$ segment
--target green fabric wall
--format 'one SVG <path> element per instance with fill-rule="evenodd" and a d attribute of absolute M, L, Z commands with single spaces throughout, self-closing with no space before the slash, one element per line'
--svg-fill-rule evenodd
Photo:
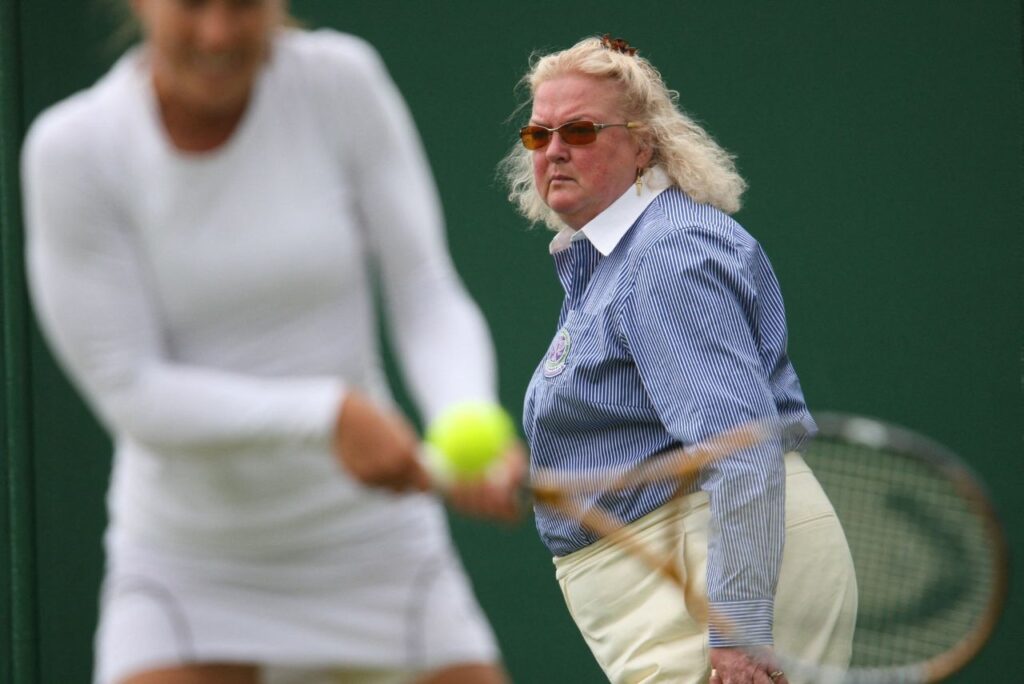
<path fill-rule="evenodd" d="M 1022 372 L 1024 329 L 1022 298 L 1022 116 L 1021 9 L 1018 0 L 879 0 L 752 2 L 737 0 L 559 3 L 530 0 L 502 4 L 481 0 L 292 0 L 295 14 L 310 25 L 327 25 L 362 35 L 378 47 L 411 106 L 432 162 L 447 213 L 450 243 L 457 265 L 492 326 L 500 356 L 503 400 L 518 413 L 529 375 L 552 335 L 560 292 L 546 253 L 547 232 L 528 229 L 507 204 L 493 170 L 523 120 L 513 88 L 532 50 L 565 47 L 584 35 L 608 32 L 625 37 L 655 62 L 687 108 L 737 157 L 751 188 L 739 219 L 766 247 L 782 282 L 790 320 L 791 352 L 812 408 L 868 413 L 920 430 L 958 451 L 988 480 L 1019 556 L 1024 549 Z M 101 559 L 100 542 L 110 445 L 45 351 L 32 323 L 24 292 L 16 176 L 18 145 L 28 122 L 44 107 L 95 80 L 117 56 L 109 0 L 0 0 L 0 197 L 2 201 L 2 349 L 0 534 L 0 682 L 57 684 L 87 681 Z M 565 612 L 547 556 L 528 522 L 509 530 L 455 517 L 451 525 L 517 682 L 594 682 L 601 677 Z M 994 641 L 956 682 L 982 682 L 995 672 L 1019 671 L 1017 652 L 1024 630 L 1024 601 L 1018 569 L 1006 616 Z"/>

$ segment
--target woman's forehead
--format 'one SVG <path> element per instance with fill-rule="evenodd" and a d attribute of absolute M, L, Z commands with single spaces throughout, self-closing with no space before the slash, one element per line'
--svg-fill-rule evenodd
<path fill-rule="evenodd" d="M 618 86 L 613 81 L 579 74 L 567 74 L 549 79 L 539 84 L 536 89 L 533 100 L 533 114 L 545 116 L 564 113 L 577 109 L 602 113 L 611 113 L 618 110 L 621 99 Z"/>

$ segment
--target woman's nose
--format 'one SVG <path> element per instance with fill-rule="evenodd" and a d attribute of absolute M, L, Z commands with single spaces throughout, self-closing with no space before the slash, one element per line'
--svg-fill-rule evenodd
<path fill-rule="evenodd" d="M 561 135 L 557 132 L 553 132 L 549 141 L 544 151 L 547 158 L 552 161 L 560 161 L 566 159 L 569 155 L 569 146 L 562 139 Z"/>

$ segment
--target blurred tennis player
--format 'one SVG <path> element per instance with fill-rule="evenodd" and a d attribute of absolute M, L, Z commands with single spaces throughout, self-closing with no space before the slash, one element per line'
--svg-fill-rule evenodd
<path fill-rule="evenodd" d="M 48 109 L 33 125 L 22 156 L 31 287 L 39 318 L 56 353 L 116 442 L 106 538 L 107 563 L 96 649 L 96 683 L 420 682 L 489 684 L 505 681 L 498 649 L 448 537 L 445 517 L 417 457 L 418 437 L 392 401 L 381 364 L 370 276 L 378 276 L 398 355 L 424 421 L 458 400 L 495 400 L 495 364 L 485 323 L 458 279 L 445 246 L 441 207 L 411 117 L 376 53 L 360 39 L 338 33 L 284 28 L 285 0 L 134 0 L 144 36 L 95 86 Z M 521 446 L 508 453 L 507 483 L 488 484 L 470 512 L 509 518 Z"/>
<path fill-rule="evenodd" d="M 524 419 L 533 466 L 571 473 L 603 468 L 629 468 L 671 448 L 692 446 L 754 420 L 780 428 L 772 438 L 706 468 L 681 498 L 662 482 L 583 502 L 604 507 L 651 547 L 677 548 L 687 583 L 706 593 L 713 613 L 728 619 L 728 631 L 714 625 L 671 584 L 606 537 L 602 539 L 575 518 L 538 505 L 537 528 L 555 560 L 557 577 L 572 615 L 600 664 L 613 682 L 706 682 L 730 684 L 783 684 L 789 680 L 772 657 L 773 640 L 786 641 L 786 651 L 809 661 L 842 665 L 849 659 L 857 593 L 848 548 L 832 507 L 796 450 L 816 430 L 786 350 L 786 322 L 778 283 L 762 247 L 728 215 L 738 210 L 745 185 L 728 154 L 679 109 L 656 68 L 622 40 L 587 38 L 570 48 L 537 58 L 523 80 L 532 101 L 531 119 L 502 165 L 513 201 L 528 220 L 544 222 L 557 232 L 549 248 L 566 294 L 550 349 L 537 368 L 527 392 Z"/>

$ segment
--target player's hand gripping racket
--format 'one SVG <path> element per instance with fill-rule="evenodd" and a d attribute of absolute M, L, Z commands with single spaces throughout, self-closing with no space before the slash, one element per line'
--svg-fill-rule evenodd
<path fill-rule="evenodd" d="M 977 654 L 995 628 L 1004 603 L 1008 574 L 1007 547 L 1001 526 L 980 480 L 949 450 L 927 438 L 877 420 L 842 414 L 816 415 L 821 432 L 803 454 L 834 505 L 849 542 L 857 575 L 859 604 L 852 659 L 848 669 L 824 668 L 775 652 L 791 683 L 846 684 L 928 683 L 941 681 L 960 669 Z M 535 500 L 571 516 L 603 537 L 614 533 L 622 548 L 684 591 L 688 606 L 704 605 L 708 621 L 725 634 L 734 631 L 729 621 L 709 608 L 705 599 L 683 581 L 672 556 L 648 548 L 622 529 L 624 524 L 607 511 L 578 503 L 589 493 L 617 490 L 643 483 L 676 479 L 682 492 L 706 464 L 752 446 L 772 433 L 757 424 L 739 427 L 695 448 L 667 453 L 629 472 L 594 473 L 582 488 L 551 472 L 537 473 L 531 488 Z"/>

